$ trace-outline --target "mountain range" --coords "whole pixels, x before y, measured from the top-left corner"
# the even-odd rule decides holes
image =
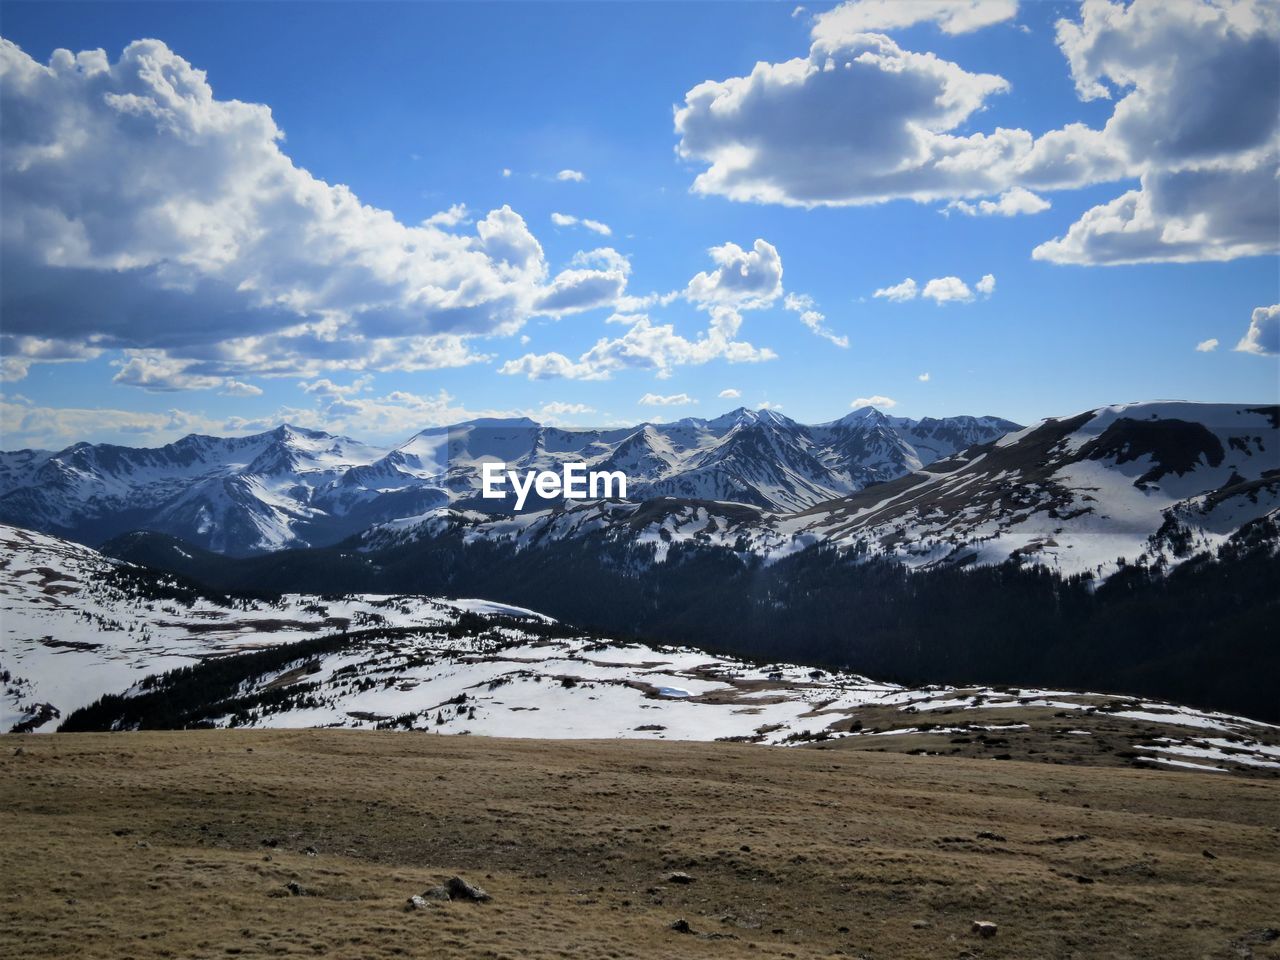
[[[188,437],[162,448],[142,449],[81,443],[59,452],[21,451],[0,455],[0,521],[97,545],[136,531],[173,538],[188,556],[195,548],[234,557],[334,545],[373,554],[408,543],[455,538],[464,543],[486,542],[510,549],[588,538],[648,546],[656,563],[677,543],[756,555],[770,562],[819,544],[862,557],[885,557],[914,569],[943,565],[1018,563],[1105,578],[1129,562],[1176,565],[1280,511],[1280,406],[1192,403],[1167,401],[1104,407],[1023,427],[994,417],[909,420],[864,407],[837,421],[809,427],[771,411],[736,410],[721,417],[598,430],[549,427],[526,420],[480,420],[423,431],[391,449],[290,426],[243,438]],[[513,514],[508,501],[479,498],[479,464],[500,459],[515,469],[553,469],[570,460],[629,475],[628,500],[540,500]]]
[[[24,450],[0,454],[0,520],[94,544],[135,528],[168,534],[203,548],[236,556],[332,543],[382,522],[417,516],[438,508],[509,510],[509,501],[480,500],[479,463],[499,459],[515,470],[554,470],[566,462],[584,462],[593,470],[622,470],[629,478],[629,496],[637,502],[662,497],[730,501],[777,512],[800,510],[898,477],[1017,428],[1017,424],[994,417],[894,418],[867,406],[833,422],[808,427],[772,411],[736,410],[719,417],[603,429],[558,428],[523,419],[485,419],[425,430],[390,448],[287,425],[259,435],[231,438],[191,435],[158,449],[79,443],[60,451]]]

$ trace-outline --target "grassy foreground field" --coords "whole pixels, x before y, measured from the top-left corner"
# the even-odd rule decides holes
[[[519,741],[404,733],[211,731],[201,732],[0,737],[0,954],[7,958],[405,957],[740,958],[843,956],[873,958],[1280,958],[1280,781],[1236,776],[818,749],[787,749],[720,744]],[[487,889],[490,902],[433,901],[411,910],[405,901],[455,874]],[[975,919],[997,924],[994,937],[971,932]]]

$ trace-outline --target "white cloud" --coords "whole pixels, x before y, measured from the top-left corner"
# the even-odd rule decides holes
[[[464,204],[452,204],[447,210],[438,212],[423,220],[423,225],[453,228],[465,223],[470,223],[470,212]]]
[[[1250,325],[1245,335],[1236,346],[1234,350],[1266,356],[1280,355],[1280,304],[1256,307],[1252,312]]]
[[[874,292],[873,297],[878,298],[885,298],[893,302],[904,302],[914,299],[918,294],[918,288],[915,280],[909,277],[899,284],[878,289]]]
[[[1019,215],[1031,215],[1050,209],[1051,203],[1033,192],[1021,187],[1015,187],[1003,193],[994,201],[984,199],[975,204],[962,200],[950,201],[941,212],[947,213],[953,209],[969,216],[996,216],[1011,217]]]
[[[774,351],[735,339],[741,325],[741,315],[729,307],[713,307],[709,327],[693,341],[677,334],[672,324],[655,325],[644,315],[633,317],[626,333],[616,338],[601,338],[575,361],[561,353],[529,354],[503,364],[498,372],[509,375],[523,375],[531,379],[565,378],[587,380],[605,380],[620,370],[632,368],[653,370],[659,378],[669,377],[676,366],[701,365],[715,359],[723,359],[730,363],[761,362],[777,358]]]
[[[235,380],[226,380],[220,393],[227,396],[242,397],[252,397],[262,395],[264,391],[255,385]]]
[[[692,189],[744,201],[802,206],[867,204],[899,198],[958,201],[952,208],[975,215],[1013,215],[1043,208],[1033,190],[1060,190],[1141,177],[1143,186],[1089,211],[1062,237],[1037,246],[1035,257],[1056,262],[1093,264],[1230,259],[1280,250],[1280,205],[1276,205],[1274,172],[1280,157],[1280,5],[1252,0],[1133,0],[1129,3],[1087,0],[1057,24],[1056,38],[1082,100],[1116,99],[1111,116],[1099,130],[1075,122],[1037,136],[1028,130],[981,126],[975,122],[991,98],[1010,89],[1003,77],[974,73],[932,54],[907,51],[879,31],[929,19],[956,33],[1013,13],[996,5],[924,3],[850,3],[817,18],[808,55],[779,63],[758,63],[749,75],[701,83],[689,90],[674,119],[681,157],[705,164]]]
[[[1092,0],[1082,6],[1080,19],[1058,21],[1057,40],[1067,58],[1078,93],[1085,100],[1119,98],[1103,133],[1142,174],[1141,187],[1087,211],[1062,237],[1038,246],[1032,255],[1052,262],[1082,264],[1220,260],[1272,252],[1280,246],[1280,206],[1275,202],[1278,137],[1280,133],[1280,9],[1273,3],[1180,2],[1136,1],[1128,5]]]
[[[757,404],[757,409],[762,410],[780,410],[784,407],[781,403],[777,403],[766,400]]]
[[[917,376],[917,380],[921,382],[929,382],[931,378],[930,372],[925,372]]]
[[[1021,131],[999,131],[992,135],[957,136],[950,133],[983,107],[990,96],[1008,90],[1008,82],[996,75],[971,73],[936,56],[905,51],[884,34],[863,33],[845,37],[815,39],[808,56],[780,63],[758,63],[749,76],[704,82],[691,89],[674,117],[681,157],[709,164],[694,180],[694,191],[738,200],[805,206],[873,203],[900,196],[927,201],[975,193],[989,195],[1006,187],[999,170],[1030,151],[1031,136]]]
[[[0,381],[7,382],[19,381],[25,378],[32,364],[76,362],[95,359],[103,353],[102,349],[95,346],[92,338],[87,342],[79,342],[24,335],[19,337],[0,333]]]
[[[1199,352],[1211,352],[1217,349],[1220,341],[1216,338],[1209,338],[1196,344],[1195,349]]]
[[[1226,261],[1244,256],[1262,255],[1280,248],[1280,205],[1276,201],[1275,163],[1262,163],[1246,171],[1227,168],[1151,173],[1142,176],[1140,189],[1128,191],[1113,200],[1089,209],[1059,238],[1042,243],[1032,251],[1033,258],[1062,264],[1111,265],[1152,262]]]
[[[557,181],[578,182],[584,182],[586,178],[585,174],[580,171],[569,169],[562,169],[556,175]]]
[[[815,334],[827,340],[836,346],[842,348],[848,348],[849,342],[847,336],[835,334],[824,326],[825,315],[815,309],[815,304],[812,298],[805,294],[788,293],[784,299],[784,305],[787,309],[800,315],[801,322]]]
[[[950,302],[966,302],[973,299],[973,295],[969,288],[960,278],[953,276],[931,279],[925,286],[921,294],[923,298],[932,299],[939,305]]]
[[[283,134],[266,106],[217,98],[205,75],[158,40],[131,43],[114,63],[101,51],[56,51],[44,67],[11,42],[0,40],[0,88],[6,119],[0,134],[0,244],[7,271],[0,301],[8,335],[44,338],[64,345],[131,350],[115,380],[155,389],[207,388],[258,376],[314,376],[323,371],[378,369],[437,369],[486,359],[467,345],[472,338],[515,332],[532,315],[590,309],[622,294],[626,278],[615,266],[550,274],[541,246],[518,213],[505,205],[475,218],[460,204],[411,227],[387,212],[364,204],[346,187],[317,180],[282,151]],[[30,364],[18,358],[5,362],[5,374],[16,375]]]
[[[967,33],[1014,18],[1018,8],[1018,0],[911,0],[851,0],[815,17],[813,35],[816,40],[835,42],[861,33],[890,31],[929,21],[935,22],[943,32],[950,34]]]
[[[59,408],[36,405],[20,397],[10,398],[0,397],[0,429],[9,445],[57,449],[87,438],[110,436],[133,444],[169,442],[191,432],[222,433],[230,429],[225,422],[176,409],[158,413],[131,411],[100,407],[86,408]]]
[[[547,423],[552,418],[580,415],[596,412],[594,408],[586,404],[557,401],[543,403],[538,410],[538,416],[532,418]]]
[[[928,280],[921,290],[914,279],[909,278],[896,285],[875,290],[873,297],[887,299],[892,302],[904,302],[912,300],[918,296],[933,300],[938,304],[953,302],[968,302],[974,299],[973,292],[967,284],[955,275]],[[986,298],[994,292],[996,281],[992,274],[986,274],[974,284],[974,288]]]
[[[354,380],[351,384],[345,385],[338,384],[327,378],[323,378],[310,382],[301,382],[297,385],[305,393],[323,398],[347,397],[359,394],[368,390],[373,380],[372,375],[365,375]]]
[[[139,350],[127,350],[125,354],[126,360],[118,361],[119,369],[112,379],[114,383],[134,386],[157,392],[212,389],[226,386],[228,381],[221,377],[204,375],[193,371],[194,364],[187,361],[171,359],[159,351]]]
[[[613,233],[609,226],[599,221],[556,212],[552,212],[551,219],[554,225],[561,227],[579,226],[605,236],[609,236]]]
[[[640,405],[651,406],[663,406],[688,405],[698,402],[685,393],[669,395],[659,395],[651,393],[647,393],[638,400]]]
[[[533,308],[541,314],[561,315],[615,304],[624,293],[631,267],[628,259],[610,246],[587,251],[579,251],[571,261],[571,268],[559,272],[533,303]]]
[[[742,311],[766,308],[782,294],[782,262],[774,246],[758,238],[749,252],[730,242],[708,250],[717,267],[693,276],[682,295],[710,317],[708,328],[693,341],[677,334],[672,324],[653,324],[646,314],[615,312],[607,321],[628,326],[627,332],[618,338],[602,338],[575,361],[562,353],[530,354],[503,363],[498,372],[509,375],[523,375],[531,379],[564,378],[590,380],[608,379],[617,371],[629,368],[653,369],[659,378],[669,377],[676,366],[704,364],[716,358],[732,363],[765,361],[776,358],[774,351],[735,339],[742,324]]]
[[[723,399],[736,399],[741,397],[741,393],[740,390],[733,388],[727,388],[719,392],[718,398]]]
[[[709,272],[700,272],[690,280],[685,292],[687,299],[705,308],[715,304],[731,306],[737,309],[756,309],[768,306],[782,293],[782,261],[775,247],[762,239],[757,239],[749,252],[732,242],[710,248],[709,252],[717,267]]]
[[[502,168],[501,174],[503,178],[510,178],[512,175],[512,170],[509,168]]]
[[[850,405],[853,408],[873,407],[885,409],[891,409],[897,406],[897,401],[882,395],[874,395],[869,397],[860,397],[853,400]]]

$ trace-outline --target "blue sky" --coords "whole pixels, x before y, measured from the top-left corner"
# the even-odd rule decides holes
[[[1208,3],[1110,5],[969,3],[980,23],[956,22],[945,8],[910,25],[881,5],[707,4],[4,4],[0,26],[10,60],[35,77],[57,50],[105,50],[105,59],[56,82],[5,78],[5,286],[0,345],[5,361],[4,446],[60,446],[79,439],[153,443],[193,432],[240,433],[287,420],[364,437],[396,439],[433,423],[484,413],[521,413],[574,425],[666,420],[767,403],[806,423],[835,419],[868,398],[896,415],[995,414],[1024,422],[1110,403],[1159,398],[1262,402],[1278,400],[1276,189],[1243,203],[1275,167],[1276,14],[1265,6],[1227,13]],[[342,183],[373,213],[340,223],[279,200],[268,176],[252,192],[261,117],[235,113],[225,132],[195,90],[181,144],[156,110],[144,67],[168,57],[204,72],[212,101],[265,105],[284,136],[277,150],[326,189]],[[901,121],[935,81],[969,105],[948,120],[921,118],[938,150],[971,149],[970,136],[1026,130],[1028,143],[1077,123],[1106,135],[1070,144],[1085,160],[1065,176],[1030,153],[961,175],[932,161],[903,189],[866,186],[896,164]],[[467,211],[430,229],[449,278],[422,299],[422,265],[377,266],[401,241],[385,220],[410,228],[458,203]],[[1089,214],[1129,194],[1150,200],[1164,240],[1152,241],[1138,214],[1118,238]],[[1148,65],[1153,43],[1161,64],[1236,64],[1211,90]],[[793,57],[820,62],[818,43],[837,69],[826,89],[819,73],[773,98]],[[716,86],[735,116],[685,100],[696,87],[752,77],[746,100]],[[515,278],[494,252],[532,237],[542,250]],[[1202,118],[1177,144],[1143,126],[1143,117]],[[81,154],[74,164],[23,150],[62,138]],[[979,213],[1005,196],[1049,208],[1007,216]],[[958,278],[958,298],[942,302],[920,295],[930,279]],[[558,275],[572,309],[539,310]],[[122,51],[144,37],[163,42],[126,66]],[[725,178],[700,174],[740,162],[742,142],[758,151]],[[607,225],[611,233],[553,222],[553,213]],[[873,295],[913,278],[914,299]],[[475,251],[481,221],[501,245]],[[586,282],[615,289],[592,307]],[[485,221],[504,205],[524,223]],[[1081,28],[1065,41],[1055,25],[1063,18]],[[908,69],[876,72],[856,57]],[[1081,99],[1091,81],[1110,95]]]

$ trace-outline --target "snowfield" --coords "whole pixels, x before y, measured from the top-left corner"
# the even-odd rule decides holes
[[[769,744],[794,744],[851,737],[935,736],[1026,728],[1016,719],[988,720],[993,711],[1053,711],[1085,717],[1109,716],[1158,723],[1162,739],[1150,741],[1151,758],[1221,767],[1224,757],[1256,769],[1280,769],[1277,728],[1238,717],[1145,700],[1056,690],[930,687],[913,688],[794,664],[755,664],[688,648],[614,642],[580,634],[530,610],[475,599],[449,600],[404,596],[284,597],[276,601],[207,597],[185,592],[175,581],[117,562],[83,546],[17,528],[0,526],[1,677],[0,730],[53,731],[68,714],[108,693],[143,693],[145,677],[211,658],[337,635],[338,643],[244,678],[233,708],[211,714],[217,726],[385,728],[510,737],[738,740]]]

